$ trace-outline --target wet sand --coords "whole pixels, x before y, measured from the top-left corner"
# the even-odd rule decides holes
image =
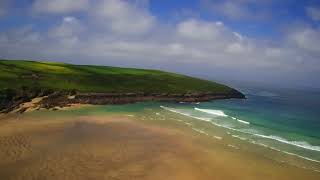
[[[320,173],[288,165],[232,148],[222,145],[219,140],[201,134],[176,122],[156,121],[145,121],[136,116],[117,115],[78,116],[72,117],[42,117],[14,116],[0,121],[0,179],[60,179],[147,179],[154,180],[173,179],[198,180],[213,179],[294,179],[320,179]]]

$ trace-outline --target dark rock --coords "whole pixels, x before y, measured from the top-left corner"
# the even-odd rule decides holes
[[[59,110],[54,107],[65,107],[75,103],[84,104],[93,104],[97,105],[110,104],[124,104],[147,101],[154,101],[191,102],[198,102],[209,101],[217,99],[242,98],[246,98],[243,94],[236,90],[232,90],[231,92],[223,94],[218,94],[214,92],[203,92],[205,93],[197,92],[191,92],[183,94],[175,93],[142,93],[144,92],[133,93],[77,93],[76,90],[68,91],[56,91],[41,89],[29,89],[25,87],[20,92],[8,89],[4,91],[6,91],[5,95],[0,96],[0,112],[9,112],[19,107],[19,105],[30,100],[35,97],[39,97],[46,94],[48,97],[44,98],[39,104],[41,109],[42,108],[55,110]],[[71,94],[75,98],[68,98]],[[20,110],[23,112],[26,110]]]

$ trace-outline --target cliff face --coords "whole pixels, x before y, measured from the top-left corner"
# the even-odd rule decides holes
[[[24,112],[27,108],[21,108],[22,103],[30,102],[33,98],[42,97],[42,100],[36,105],[40,108],[51,109],[55,107],[64,107],[68,106],[72,104],[91,104],[95,105],[114,104],[124,104],[140,102],[149,101],[155,101],[178,102],[198,102],[209,101],[219,99],[224,99],[237,98],[241,99],[246,97],[243,94],[236,90],[234,90],[228,93],[215,93],[211,92],[203,93],[187,93],[183,94],[161,93],[81,93],[61,91],[46,91],[36,90],[38,91],[27,90],[29,91],[19,92],[9,91],[12,92],[5,97],[7,98],[2,98],[0,106],[0,112],[7,113],[19,109],[18,112]]]
[[[70,96],[66,95],[55,95],[49,96],[42,101],[41,107],[46,108],[52,108],[58,106],[60,107],[67,106],[70,104],[92,104],[96,105],[113,104],[123,104],[139,102],[150,101],[156,101],[179,102],[198,102],[209,101],[219,99],[224,99],[237,98],[242,99],[246,97],[238,91],[234,90],[232,92],[223,94],[224,93],[214,93],[210,92],[204,93],[177,94],[161,93],[154,93],[150,94],[146,93],[81,93]]]

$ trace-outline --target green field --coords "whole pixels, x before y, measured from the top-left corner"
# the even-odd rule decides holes
[[[25,61],[19,60],[0,60],[0,89],[19,89],[23,87],[32,88],[37,88],[57,90],[76,90],[79,92],[96,92],[133,93],[137,92],[152,93],[173,93],[208,92],[226,93],[232,89],[224,85],[183,75],[155,70],[138,69],[87,65],[76,65],[60,63],[48,62]]]

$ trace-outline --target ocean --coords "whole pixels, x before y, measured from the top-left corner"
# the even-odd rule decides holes
[[[222,127],[234,137],[247,142],[258,145],[293,156],[313,162],[320,163],[320,92],[316,91],[291,90],[283,89],[248,88],[241,88],[241,91],[245,93],[247,99],[241,100],[237,99],[223,100],[193,104],[181,103],[173,105],[161,106],[163,109],[199,120],[207,121],[214,126]]]

